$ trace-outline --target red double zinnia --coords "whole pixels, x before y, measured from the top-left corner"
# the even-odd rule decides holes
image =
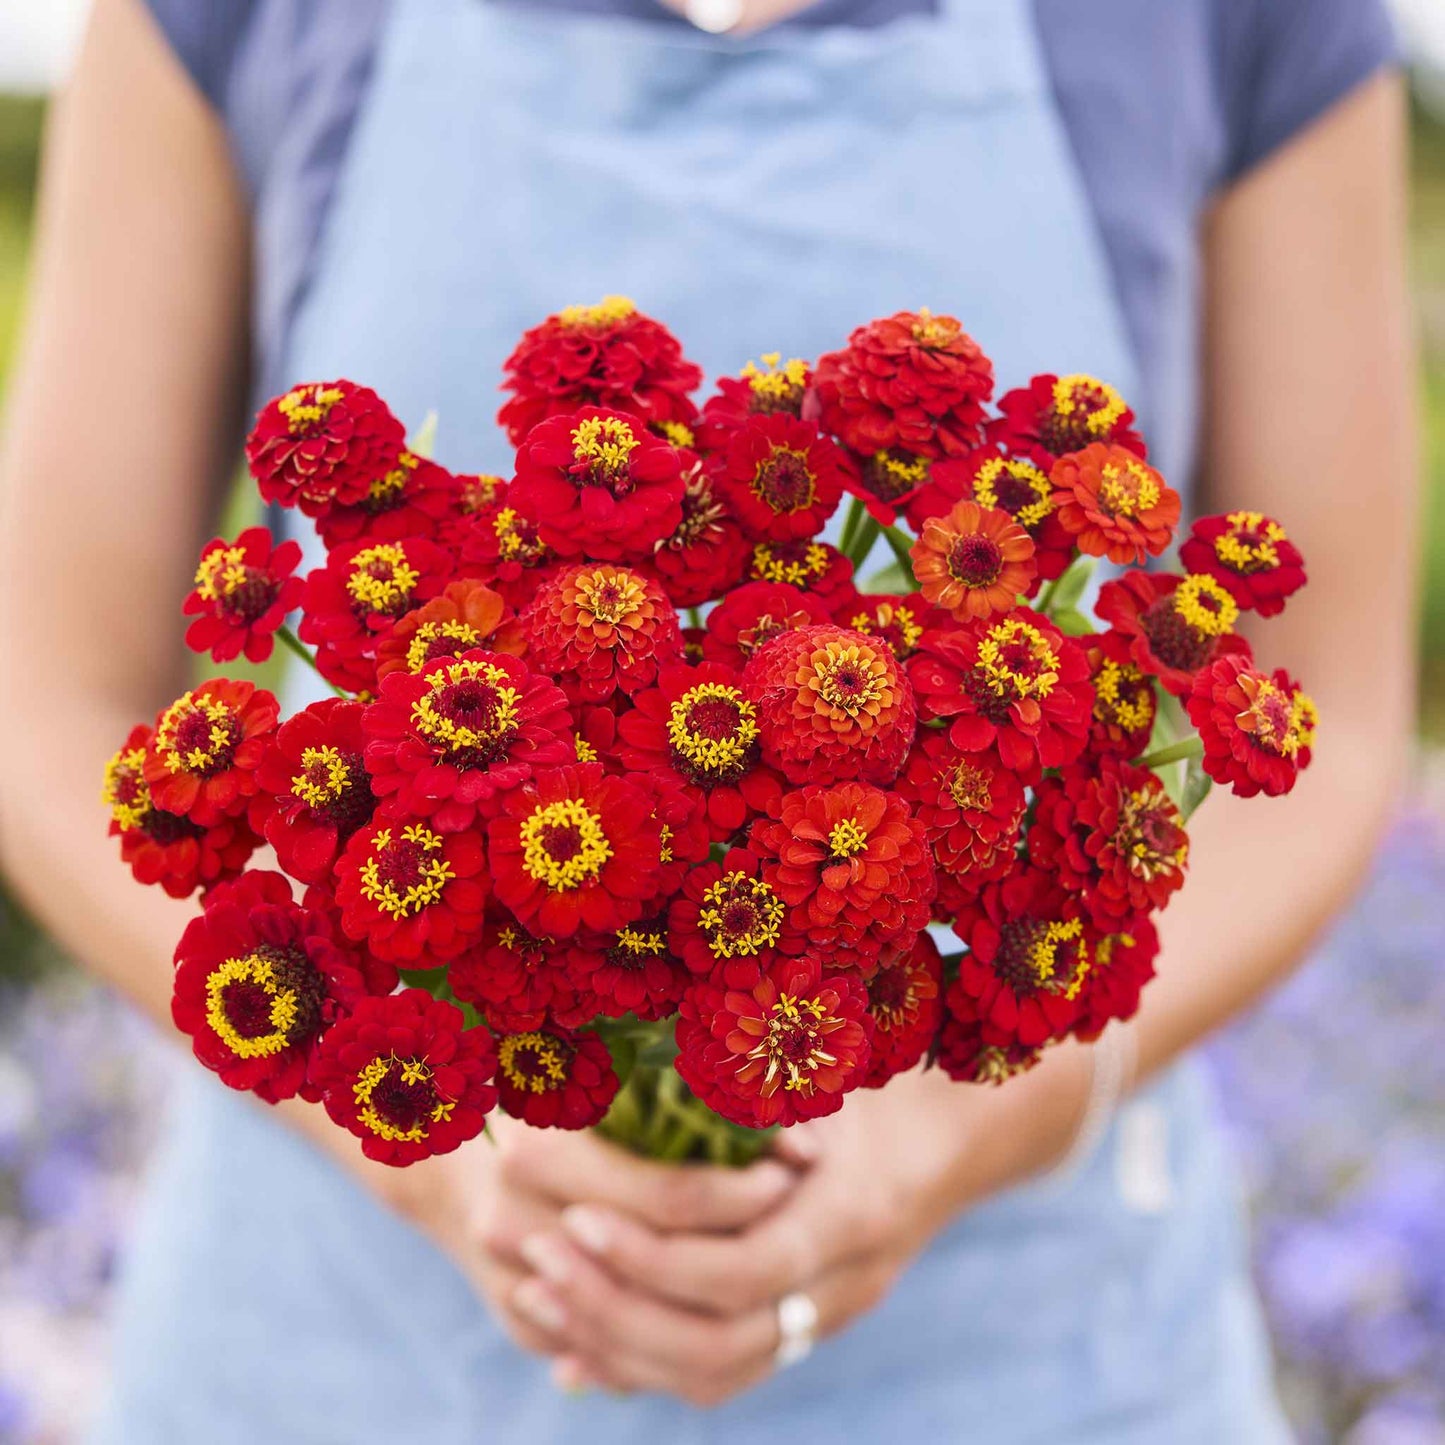
[[[718,379],[718,392],[705,403],[697,428],[698,441],[708,452],[725,447],[733,431],[754,416],[784,415],[799,417],[813,373],[807,362],[798,358],[783,359],[781,352],[763,353],[758,364],[749,360],[738,376]]]
[[[372,479],[365,497],[355,504],[329,506],[317,519],[317,529],[328,549],[363,539],[390,541],[409,536],[440,538],[450,532],[461,494],[461,479],[434,462],[403,449],[394,466]]]
[[[1286,599],[1307,581],[1302,556],[1279,523],[1255,511],[1237,511],[1198,519],[1180,550],[1180,562],[1192,573],[1206,573],[1224,586],[1242,609],[1253,610],[1266,617],[1282,612]]]
[[[708,615],[702,645],[705,660],[741,669],[760,648],[779,634],[812,624],[832,621],[827,607],[817,598],[787,583],[750,582],[731,591]]]
[[[1109,384],[1085,374],[1064,375],[1042,374],[1032,378],[1027,386],[1006,392],[998,401],[1000,416],[990,427],[990,435],[999,438],[1012,453],[1032,455],[1047,471],[1053,459],[1100,442],[1126,449],[1143,460],[1147,448],[1135,427],[1135,416],[1121,395]]]
[[[273,635],[300,600],[303,582],[293,575],[302,555],[298,543],[288,540],[273,549],[271,534],[264,526],[243,530],[231,544],[217,537],[202,550],[192,590],[184,601],[183,614],[197,617],[186,631],[186,644],[196,652],[209,653],[216,662],[230,661],[243,653],[252,662],[262,662],[273,653]]]
[[[417,987],[387,997],[361,999],[354,1012],[329,1030],[314,1060],[312,1076],[331,1118],[361,1140],[365,1157],[390,1165],[406,1165],[429,1156],[449,1152],[482,1132],[486,1115],[497,1103],[498,1091],[492,1082],[498,1063],[490,1034],[483,1028],[465,1028],[461,1010]]]
[[[508,1114],[536,1127],[586,1129],[601,1121],[620,1087],[608,1047],[598,1035],[590,1031],[574,1032],[553,1022],[540,1028],[517,1033],[503,1033],[497,1038],[498,1079],[501,1107]]]
[[[572,722],[564,693],[548,679],[536,675],[519,659],[481,649],[429,663],[422,673],[395,671],[381,681],[379,697],[365,712],[366,760],[376,794],[409,815],[427,819],[444,832],[458,832],[495,813],[500,795],[523,784],[539,768],[573,761]]]
[[[360,505],[368,496],[372,483],[395,469],[404,448],[404,429],[375,391],[346,380],[302,384],[271,400],[261,411],[246,444],[247,459],[263,500],[299,508],[315,518],[334,505]]]
[[[681,892],[672,900],[668,914],[670,948],[695,975],[711,976],[716,983],[730,987],[751,987],[774,957],[780,942],[787,907],[774,889],[761,875],[760,859],[746,849],[730,849],[721,862],[703,863],[686,874]]]
[[[684,473],[680,521],[671,533],[660,542],[650,559],[640,565],[658,579],[672,604],[677,608],[692,607],[723,596],[741,580],[752,553],[752,544],[704,467],[697,464]]]
[[[446,979],[458,999],[478,1006],[494,1031],[525,1031],[539,1027],[550,1016],[577,1023],[585,1022],[597,1012],[589,995],[579,995],[571,962],[572,944],[530,934],[505,910],[494,906],[488,912],[482,941],[450,962]]]
[[[869,1065],[862,1087],[879,1088],[896,1075],[914,1067],[929,1048],[938,1032],[943,1015],[942,961],[934,941],[924,932],[908,948],[885,947],[867,984],[869,1014],[874,1022]]]
[[[1204,745],[1203,770],[1216,781],[1229,784],[1238,796],[1281,795],[1291,790],[1300,771],[1309,765],[1319,715],[1314,703],[1282,668],[1269,674],[1255,668],[1248,653],[1227,653],[1199,672],[1185,705]]]
[[[1141,563],[1150,555],[1160,555],[1168,545],[1180,515],[1181,499],[1156,471],[1131,451],[1120,446],[1097,443],[1058,459],[1050,474],[1060,524],[1074,539],[1081,553],[1106,557],[1115,564]]]
[[[814,537],[835,510],[844,489],[846,458],[835,443],[822,435],[814,424],[781,412],[749,416],[733,430],[715,471],[720,491],[745,530],[756,538],[777,542]]]

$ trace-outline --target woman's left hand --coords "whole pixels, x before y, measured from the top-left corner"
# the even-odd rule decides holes
[[[932,1236],[965,1207],[1052,1163],[1066,1149],[1082,1110],[1089,1070],[1082,1048],[1055,1049],[1044,1065],[998,1090],[956,1085],[935,1071],[895,1078],[884,1091],[856,1091],[837,1115],[783,1132],[778,1151],[803,1174],[798,1186],[777,1209],[735,1234],[664,1233],[593,1205],[575,1205],[562,1215],[564,1230],[531,1237],[521,1250],[560,1308],[555,1375],[563,1386],[666,1392],[698,1405],[716,1405],[764,1379],[772,1370],[779,1341],[778,1302],[792,1292],[805,1292],[817,1307],[819,1337],[834,1333],[877,1303]]]

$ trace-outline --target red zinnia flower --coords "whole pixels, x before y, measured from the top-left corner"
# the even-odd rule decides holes
[[[932,1044],[942,1022],[942,961],[936,946],[927,933],[921,933],[909,948],[885,947],[876,970],[867,981],[870,1014],[874,1023],[869,1066],[862,1087],[879,1088],[893,1077],[914,1067]]]
[[[260,842],[242,816],[226,817],[206,828],[185,816],[155,808],[144,774],[147,752],[154,733],[149,726],[139,725],[133,728],[122,748],[106,764],[102,797],[111,814],[108,834],[121,838],[121,856],[140,884],[160,884],[168,895],[180,898],[239,874]]]
[[[594,1031],[575,1032],[553,1022],[532,1031],[502,1034],[497,1038],[498,1078],[501,1106],[506,1113],[536,1127],[586,1129],[603,1120],[620,1086],[607,1045]]]
[[[257,788],[255,772],[278,720],[278,701],[271,693],[246,681],[212,679],[184,694],[161,713],[144,764],[144,775],[154,806],[170,813],[183,814],[202,827],[210,827],[226,816],[243,814]]]
[[[934,870],[922,827],[901,797],[860,782],[841,782],[830,787],[815,783],[783,796],[777,819],[758,818],[749,832],[749,848],[762,862],[762,875],[788,908],[783,930],[785,952],[812,951],[829,960],[830,966],[855,966],[868,974],[886,944],[907,948],[928,923],[935,889]]]
[[[975,1008],[973,999],[962,992],[956,983],[945,994],[945,1013],[935,1048],[938,1065],[956,1082],[998,1085],[1031,1069],[1041,1059],[1041,1050],[1014,1042],[1000,1044],[986,1041],[984,1025]]]
[[[1143,987],[1155,976],[1154,964],[1160,945],[1156,928],[1147,916],[1142,915],[1128,921],[1123,931],[1106,935],[1099,940],[1094,950],[1094,962],[1079,1001],[1081,1013],[1071,1032],[1086,1042],[1096,1039],[1111,1020],[1128,1020],[1137,1012]]]
[[[890,649],[879,641],[830,625],[815,625],[778,636],[750,660],[744,672],[744,685],[758,709],[763,761],[780,769],[791,783],[828,782],[857,777],[885,784],[897,774],[914,736],[916,719],[913,691]]]
[[[479,649],[428,664],[423,673],[394,672],[380,682],[380,695],[365,711],[366,759],[375,793],[409,815],[429,819],[440,831],[458,832],[495,813],[500,795],[526,782],[537,768],[573,761],[572,721],[564,694],[553,682],[535,674],[517,658]]]
[[[500,594],[475,577],[449,582],[439,595],[400,618],[379,641],[376,658],[378,680],[397,670],[419,673],[434,662],[480,648],[495,652],[518,655],[525,649],[520,626]]]
[[[520,445],[535,426],[545,419],[590,404],[634,411],[648,422],[677,421],[690,424],[697,412],[688,394],[702,383],[702,371],[684,357],[678,340],[665,326],[643,314],[624,296],[607,296],[599,305],[568,307],[527,331],[506,361],[504,388],[513,394],[497,415],[513,445]]]
[[[651,558],[640,564],[641,569],[657,578],[675,608],[693,607],[722,596],[741,579],[752,555],[752,545],[702,466],[696,465],[684,474],[681,520],[673,532],[659,543]]]
[[[990,434],[998,436],[1012,452],[1030,454],[1047,470],[1053,459],[1096,443],[1106,443],[1126,449],[1142,459],[1148,455],[1142,438],[1134,427],[1135,416],[1113,386],[1081,373],[1061,377],[1044,374],[1033,377],[1027,387],[1006,392],[999,401],[1000,418],[990,426]]]
[[[814,540],[800,539],[781,543],[763,542],[754,545],[749,565],[748,582],[786,583],[818,599],[826,614],[855,596],[852,563],[832,545]]]
[[[821,434],[813,423],[782,413],[747,417],[732,433],[715,469],[720,491],[742,525],[753,537],[774,542],[810,538],[820,531],[837,506],[844,487],[846,459],[835,444]]]
[[[984,406],[993,392],[993,365],[955,318],[923,312],[901,312],[855,329],[844,350],[822,356],[817,365],[814,388],[823,426],[864,457],[892,448],[932,459],[962,453],[979,441]]]
[[[248,462],[263,500],[299,508],[308,515],[318,517],[333,505],[358,505],[368,497],[372,483],[398,466],[404,445],[404,428],[373,390],[343,379],[333,382],[303,384],[270,401],[260,412],[245,447]]]
[[[365,944],[379,959],[412,965],[425,956],[431,967],[457,956],[479,937],[487,891],[484,854],[479,839],[472,833],[443,835],[419,820],[383,815],[354,834],[337,863],[335,897],[346,936]]]
[[[716,983],[730,987],[751,987],[772,959],[779,943],[787,907],[761,875],[761,866],[756,856],[742,848],[730,849],[721,863],[707,862],[689,871],[681,892],[670,904],[668,922],[671,949],[695,975],[711,975]]]
[[[1035,815],[1028,837],[1030,859],[1056,874],[1066,888],[1081,895],[1093,923],[1101,933],[1120,931],[1133,916],[1164,908],[1171,894],[1183,885],[1188,855],[1188,839],[1180,812],[1155,774],[1109,755],[1065,768],[1060,777],[1046,779],[1035,789]]]
[[[942,731],[924,729],[916,742],[894,787],[922,827],[939,871],[974,887],[1012,870],[1026,805],[1023,783],[1017,774],[1005,766],[995,750],[963,753]]]
[[[670,950],[667,917],[663,915],[633,923],[609,935],[580,937],[568,956],[573,976],[596,1007],[594,1011],[610,1017],[634,1016],[644,1021],[655,1021],[672,1016],[693,977],[685,964]]]
[[[1078,900],[1045,871],[1025,864],[1006,878],[984,885],[974,906],[958,916],[954,930],[967,946],[953,990],[965,997],[981,1021],[984,1041],[1006,1047],[1014,1043],[1033,1048],[1064,1035],[1079,1013],[1078,999],[1090,969],[1095,936],[1080,914]]]
[[[944,516],[927,519],[910,553],[914,574],[923,596],[961,623],[1010,611],[1035,577],[1034,544],[1028,533],[1001,509],[985,509],[965,499]]]
[[[928,627],[945,625],[943,614],[914,592],[901,595],[860,595],[837,609],[833,619],[839,626],[885,642],[901,664],[912,656]]]
[[[195,1056],[233,1089],[252,1091],[270,1104],[298,1095],[316,1102],[320,1092],[307,1082],[308,1065],[321,1037],[341,1013],[355,1006],[368,992],[353,957],[337,945],[328,919],[293,903],[290,882],[278,872],[252,871],[214,890],[207,898],[203,914],[189,923],[176,949],[172,1016],[178,1029],[192,1038]]]
[[[435,463],[404,449],[392,468],[372,479],[367,494],[358,504],[330,506],[317,519],[317,529],[329,550],[360,539],[389,541],[408,536],[440,537],[450,531],[462,480]]]
[[[1282,668],[1268,674],[1255,668],[1247,652],[1222,656],[1198,673],[1185,705],[1204,745],[1203,769],[1213,780],[1229,784],[1238,796],[1281,795],[1293,788],[1298,772],[1309,765],[1319,715],[1315,705]]]
[[[487,581],[511,606],[520,608],[532,599],[541,582],[557,571],[557,554],[541,540],[536,523],[509,504],[480,514],[459,531],[459,547],[462,563]]]
[[[953,630],[927,634],[907,670],[925,718],[953,718],[948,734],[959,750],[975,753],[996,745],[1006,767],[1023,774],[1036,774],[1037,768],[1058,767],[1076,758],[1086,744],[1092,701],[1086,654],[1076,640],[1064,636],[1042,615],[1021,607],[1001,619],[987,618]]]
[[[697,1097],[722,1116],[747,1127],[789,1126],[802,1120],[831,1114],[841,1107],[844,1094],[865,1082],[873,1027],[865,988],[855,976],[840,973],[824,976],[817,958],[780,959],[749,990],[723,989],[701,981],[684,997],[678,1017],[676,1069]]]
[[[1118,633],[1110,632],[1087,638],[1086,646],[1094,695],[1090,749],[1096,753],[1111,753],[1130,759],[1140,756],[1146,749],[1152,734],[1157,713],[1158,701],[1152,678],[1131,660],[1129,641]]]
[[[571,962],[572,944],[530,934],[505,910],[494,907],[487,914],[485,935],[478,945],[450,961],[446,979],[458,999],[478,1006],[494,1030],[524,1031],[540,1027],[550,1015],[579,1023],[588,1021],[597,1011],[592,998],[579,995]]]
[[[800,416],[812,373],[806,361],[795,357],[784,361],[780,352],[762,354],[761,365],[748,361],[739,376],[718,379],[718,393],[705,403],[697,428],[698,440],[707,451],[718,450],[725,446],[731,433],[753,415],[777,415]]]
[[[659,667],[681,660],[682,642],[676,613],[656,583],[642,573],[606,563],[586,563],[566,569],[540,587],[521,620],[529,642],[529,660],[541,673],[554,675],[573,701],[601,703],[619,691],[630,695],[654,682]]]
[[[657,687],[636,694],[633,709],[619,717],[620,757],[628,769],[653,773],[680,783],[702,813],[711,839],[724,841],[743,828],[751,814],[769,811],[782,791],[775,773],[761,766],[757,711],[742,690],[740,677],[731,670],[710,662],[694,667],[677,664],[661,670]]]
[[[571,764],[542,771],[503,799],[502,810],[488,825],[488,848],[497,898],[529,929],[557,938],[570,938],[584,927],[598,933],[615,930],[639,918],[657,890],[662,850],[662,822],[655,816],[656,794],[632,779],[605,775],[600,764]]]
[[[316,645],[316,665],[324,678],[353,693],[374,689],[376,678],[375,656],[381,639],[401,616],[438,595],[457,569],[451,555],[425,538],[409,537],[390,542],[361,541],[332,552],[325,566],[309,573],[302,601],[301,639]]]
[[[1158,678],[1166,689],[1180,698],[1188,694],[1195,674],[1226,652],[1249,652],[1248,644],[1232,632],[1239,610],[1228,590],[1207,574],[1178,575],[1132,571],[1103,585],[1094,611],[1099,619],[1114,628],[1127,641],[1130,659],[1145,672]]]
[[[864,502],[869,515],[883,525],[892,525],[900,511],[911,512],[913,505],[929,486],[935,464],[930,459],[894,449],[888,449],[858,460],[847,476],[848,488]]]
[[[303,883],[317,883],[330,880],[336,858],[355,832],[372,819],[375,803],[371,778],[363,762],[362,703],[332,697],[311,705],[281,725],[257,768],[258,791],[251,805],[251,821],[273,847],[283,868]]]
[[[312,1080],[321,1089],[329,1117],[360,1139],[365,1157],[391,1165],[407,1165],[427,1156],[449,1152],[482,1132],[485,1116],[497,1103],[498,1091],[492,1082],[498,1063],[490,1034],[483,1028],[465,1028],[461,1009],[413,987],[390,997],[361,999],[352,1015],[340,1021],[326,1035],[313,1063]]]
[[[739,669],[766,643],[783,632],[832,620],[827,609],[819,599],[787,583],[750,582],[733,590],[708,614],[702,646],[704,659]]]
[[[1192,573],[1207,573],[1224,586],[1242,609],[1257,611],[1263,617],[1281,613],[1286,599],[1306,582],[1302,555],[1278,523],[1258,512],[1238,511],[1199,519],[1180,550],[1180,561]]]
[[[665,441],[652,435],[638,416],[593,406],[543,421],[530,432],[517,455],[517,473],[508,490],[508,504],[537,519],[540,538],[563,558],[633,562],[651,556],[656,544],[680,524],[683,489],[678,452]]]
[[[1097,443],[1058,459],[1050,473],[1061,526],[1072,535],[1081,553],[1106,557],[1117,564],[1142,563],[1148,555],[1159,555],[1168,545],[1180,516],[1180,497],[1152,467],[1126,448]]]
[[[272,549],[272,535],[262,526],[241,531],[233,544],[217,537],[202,550],[193,590],[184,601],[183,613],[198,616],[185,633],[187,645],[197,652],[209,652],[216,662],[229,661],[244,652],[249,661],[262,662],[272,654],[274,633],[299,603],[303,582],[293,574],[302,556],[300,545],[290,540]]]

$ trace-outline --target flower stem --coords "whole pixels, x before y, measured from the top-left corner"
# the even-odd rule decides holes
[[[858,528],[862,521],[864,513],[863,505],[859,498],[851,497],[839,542],[839,550],[846,555],[850,555],[850,547],[856,536]]]
[[[1149,753],[1138,760],[1138,766],[1153,769],[1183,760],[1203,758],[1203,743],[1197,735],[1192,735]]]
[[[913,574],[911,551],[915,541],[895,525],[888,525],[881,528],[882,536],[892,551],[903,573],[906,587],[912,592],[919,589]]]
[[[880,525],[872,516],[864,515],[850,540],[847,548],[842,549],[856,568],[860,567],[871,551],[880,531]]]
[[[287,625],[283,624],[276,631],[274,635],[277,641],[313,671],[320,675],[314,655],[297,637]],[[327,683],[338,696],[347,697],[347,693],[333,683]]]

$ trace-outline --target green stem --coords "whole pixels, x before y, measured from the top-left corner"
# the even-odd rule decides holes
[[[277,641],[313,671],[320,674],[313,654],[297,637],[288,626],[284,625],[279,627],[274,635]],[[333,684],[327,683],[338,696],[348,696],[347,692]]]
[[[850,555],[850,548],[864,515],[864,506],[859,498],[851,496],[839,543],[839,550],[846,555]]]
[[[688,609],[688,616],[689,626],[695,629],[700,628],[703,624],[701,616],[698,607],[694,606]]]
[[[1056,580],[1044,583],[1030,605],[1037,612],[1045,616],[1051,616],[1050,605],[1057,584]]]
[[[911,551],[915,541],[895,525],[889,525],[881,528],[882,536],[892,551],[902,570],[909,590],[919,590],[913,576]]]
[[[1153,769],[1183,760],[1203,758],[1203,745],[1201,740],[1196,734],[1182,739],[1147,754],[1138,760],[1137,766]]]
[[[846,554],[856,569],[861,566],[872,549],[881,529],[879,523],[870,515],[866,515],[856,530]]]

